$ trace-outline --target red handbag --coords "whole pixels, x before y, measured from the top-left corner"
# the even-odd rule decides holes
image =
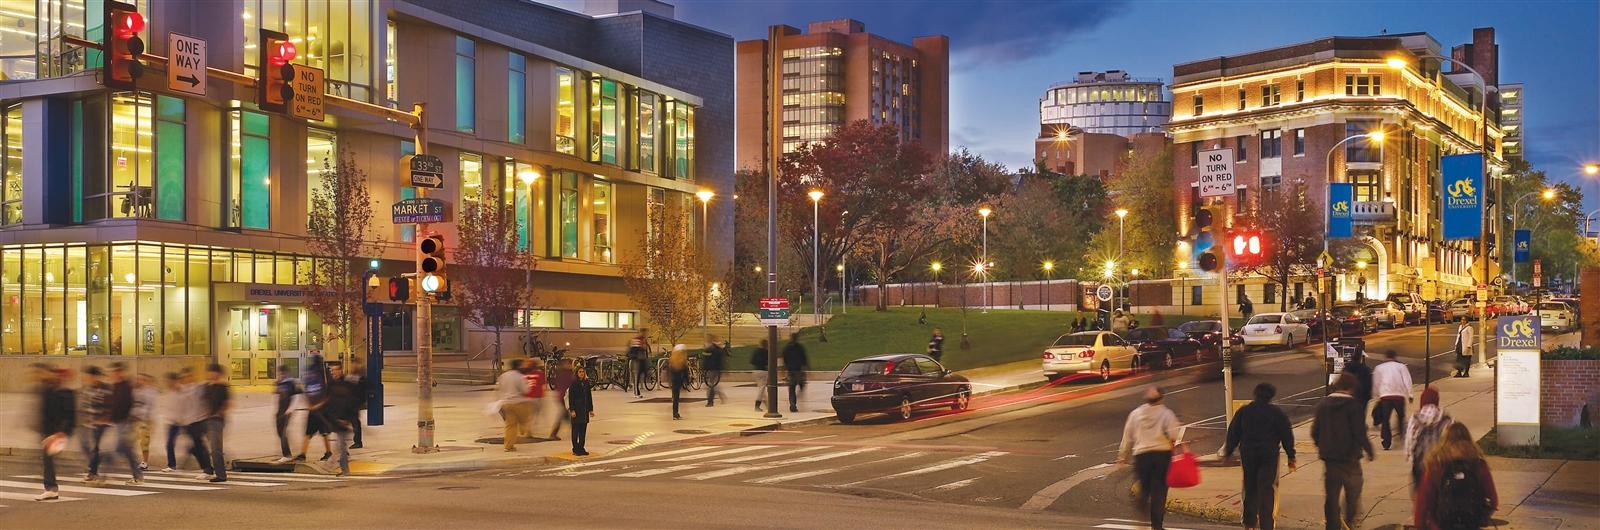
[[[1200,473],[1196,456],[1189,451],[1186,444],[1180,444],[1178,447],[1181,452],[1175,453],[1171,458],[1171,463],[1166,477],[1168,488],[1187,488],[1196,486],[1200,484]]]

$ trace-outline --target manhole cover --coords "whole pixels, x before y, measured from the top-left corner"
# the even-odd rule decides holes
[[[449,491],[460,491],[475,490],[480,488],[473,486],[446,486],[437,488],[438,490]]]
[[[695,429],[683,429],[672,431],[678,434],[695,435],[710,434],[710,431]]]

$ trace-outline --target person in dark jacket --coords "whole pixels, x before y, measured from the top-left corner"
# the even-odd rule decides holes
[[[1489,517],[1499,508],[1499,497],[1489,466],[1474,442],[1469,430],[1462,423],[1452,423],[1446,428],[1443,438],[1428,454],[1423,476],[1413,497],[1414,526],[1419,530],[1450,530],[1483,528],[1489,521]]]
[[[134,428],[132,412],[134,407],[133,385],[124,362],[115,362],[110,365],[110,391],[108,404],[111,422],[116,434],[115,453],[127,459],[133,477],[125,483],[129,485],[143,484],[143,471],[140,467],[137,455],[133,449]]]
[[[1370,462],[1376,456],[1366,430],[1364,405],[1353,396],[1357,379],[1349,374],[1342,374],[1332,385],[1332,392],[1317,405],[1311,430],[1311,434],[1325,467],[1324,479],[1325,499],[1324,506],[1326,530],[1341,530],[1355,527],[1363,481],[1360,459],[1364,452]],[[1340,499],[1342,491],[1343,497],[1342,511]]]
[[[33,366],[33,376],[38,384],[39,404],[39,422],[37,428],[41,438],[42,473],[44,492],[33,498],[38,501],[53,500],[59,498],[53,451],[66,443],[65,441],[75,427],[76,415],[76,397],[73,391],[64,387],[61,383],[61,376],[51,365],[36,362]]]
[[[101,444],[106,432],[112,426],[111,417],[111,386],[104,381],[104,373],[98,366],[88,366],[81,373],[81,381],[78,393],[80,403],[78,409],[80,423],[79,447],[87,461],[87,472],[85,483],[95,486],[103,484],[104,480],[98,473],[102,452]]]
[[[291,368],[286,364],[280,364],[278,368],[278,379],[274,382],[275,408],[274,421],[276,434],[279,440],[281,456],[274,463],[286,463],[293,460],[289,438],[288,427],[291,421],[292,412],[291,408],[294,396],[300,394],[298,382],[293,376]]]
[[[568,413],[571,423],[571,439],[573,455],[585,456],[589,454],[585,449],[587,426],[591,418],[595,416],[591,386],[585,369],[581,365],[576,368],[575,379],[566,392],[566,402]]]
[[[708,334],[706,338],[706,345],[703,351],[700,366],[703,380],[707,389],[706,407],[714,406],[716,399],[719,395],[725,404],[727,396],[719,387],[722,372],[727,362],[728,351],[719,343],[715,335]]]
[[[350,370],[346,371],[344,378],[353,384],[353,388],[356,392],[355,399],[353,406],[348,412],[353,434],[353,443],[348,447],[352,449],[363,449],[362,436],[362,430],[361,411],[366,409],[368,400],[371,394],[371,385],[367,378],[364,366],[358,362],[352,361]]]
[[[1363,356],[1351,362],[1346,363],[1342,373],[1351,375],[1354,379],[1355,386],[1350,393],[1361,405],[1363,411],[1369,410],[1369,405],[1372,399],[1373,389],[1373,371],[1366,363]],[[1375,427],[1378,423],[1376,414],[1372,414],[1372,422]]]
[[[201,407],[206,443],[211,461],[211,468],[214,475],[208,482],[217,483],[226,482],[227,461],[224,452],[224,433],[226,416],[232,406],[231,391],[226,380],[224,368],[219,364],[208,364],[206,375],[207,379],[201,388]]]
[[[331,377],[327,390],[327,398],[322,410],[337,441],[337,461],[340,471],[336,474],[341,476],[349,474],[349,450],[351,446],[350,439],[358,418],[361,387],[359,383],[348,378],[343,372],[342,364],[335,362],[328,362]]]
[[[938,361],[942,360],[943,344],[945,340],[941,327],[935,327],[929,340],[928,345],[928,353],[934,360]]]
[[[1231,458],[1235,450],[1239,450],[1243,476],[1243,521],[1246,528],[1272,530],[1275,525],[1276,491],[1277,487],[1279,448],[1287,455],[1289,467],[1295,470],[1296,464],[1293,432],[1286,414],[1271,402],[1276,393],[1275,387],[1269,383],[1259,383],[1254,390],[1254,401],[1238,410],[1229,426],[1223,456],[1225,460]]]
[[[750,358],[750,363],[754,372],[753,376],[756,382],[756,390],[755,409],[759,411],[768,395],[767,385],[769,378],[767,374],[769,366],[769,345],[767,339],[762,339]]]
[[[791,412],[798,412],[798,393],[803,390],[805,383],[805,369],[810,365],[805,348],[799,342],[798,333],[793,333],[790,342],[783,348],[782,355],[785,368],[788,374],[790,408]]]

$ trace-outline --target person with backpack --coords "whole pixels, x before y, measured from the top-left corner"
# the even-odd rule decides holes
[[[1419,530],[1454,530],[1482,528],[1488,524],[1490,516],[1498,509],[1499,499],[1490,469],[1465,425],[1453,422],[1447,427],[1443,438],[1436,447],[1429,451],[1424,466],[1423,476],[1413,500],[1414,526]]]
[[[630,340],[626,355],[629,363],[633,368],[629,371],[634,378],[633,385],[636,397],[642,397],[642,385],[650,369],[648,361],[650,346],[647,338],[648,330],[642,327],[638,334]]]
[[[1332,392],[1317,405],[1310,433],[1324,465],[1324,481],[1325,499],[1324,504],[1325,526],[1326,530],[1342,530],[1356,527],[1355,519],[1359,511],[1363,479],[1360,458],[1364,452],[1369,461],[1375,459],[1375,453],[1367,433],[1364,418],[1364,404],[1353,395],[1357,382],[1353,375],[1346,373],[1340,375],[1331,386]]]
[[[1243,499],[1243,521],[1246,528],[1272,530],[1275,525],[1279,448],[1286,454],[1290,470],[1297,467],[1292,428],[1286,414],[1270,402],[1276,394],[1276,389],[1271,383],[1259,383],[1254,390],[1254,401],[1238,410],[1229,425],[1223,455],[1223,460],[1229,460],[1237,447],[1239,451],[1243,476],[1242,495]]]
[[[1447,427],[1453,423],[1453,418],[1439,406],[1439,393],[1434,387],[1428,386],[1421,392],[1420,406],[1408,423],[1404,441],[1407,460],[1411,465],[1412,484],[1413,494],[1421,481],[1423,465],[1427,454],[1438,443]]]
[[[766,339],[762,339],[749,360],[753,370],[753,374],[756,384],[756,391],[755,408],[758,412],[761,409],[768,392],[767,390],[769,359],[769,344]]]

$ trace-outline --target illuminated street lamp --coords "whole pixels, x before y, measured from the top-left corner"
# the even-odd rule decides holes
[[[702,204],[701,230],[701,243],[699,251],[703,258],[707,248],[707,235],[709,226],[708,207],[709,202],[716,194],[712,191],[703,189],[696,192],[695,196]],[[703,335],[708,331],[709,319],[709,289],[703,287],[702,292],[703,303],[702,320]]]
[[[842,262],[835,267],[839,275],[841,288],[841,312],[847,314],[848,292],[848,287],[845,282],[846,281],[845,266],[843,260]]]
[[[813,320],[814,326],[819,320],[818,305],[821,301],[820,297],[819,276],[820,263],[819,259],[820,237],[819,204],[824,194],[821,190],[811,190],[807,194],[813,204],[813,225],[814,231],[813,254]]]
[[[1539,195],[1542,200],[1549,201],[1556,197],[1556,191],[1552,188],[1548,188],[1541,191],[1527,192],[1514,201],[1512,212],[1513,228],[1513,235],[1514,239],[1519,227],[1520,215],[1522,211],[1520,207],[1522,201],[1535,195]],[[1515,255],[1515,248],[1513,252],[1511,280],[1514,284],[1518,279],[1518,267]]]
[[[1050,311],[1051,307],[1049,294],[1050,286],[1050,282],[1052,278],[1055,265],[1052,260],[1046,260],[1042,263],[1041,267],[1044,272],[1046,277],[1046,281],[1042,287],[1043,291],[1042,295],[1045,299],[1046,311]]]
[[[938,285],[940,273],[942,269],[942,263],[936,260],[931,262],[930,267],[934,282],[933,288],[935,293],[935,302],[934,307],[937,308],[939,307],[940,286]]]
[[[982,242],[981,263],[986,264],[990,263],[987,257],[987,220],[993,212],[992,208],[987,205],[983,205],[977,210],[982,220]],[[983,296],[984,306],[981,312],[986,313],[990,304],[987,277],[984,271],[985,267],[980,267],[976,270],[982,275],[983,284]]]

